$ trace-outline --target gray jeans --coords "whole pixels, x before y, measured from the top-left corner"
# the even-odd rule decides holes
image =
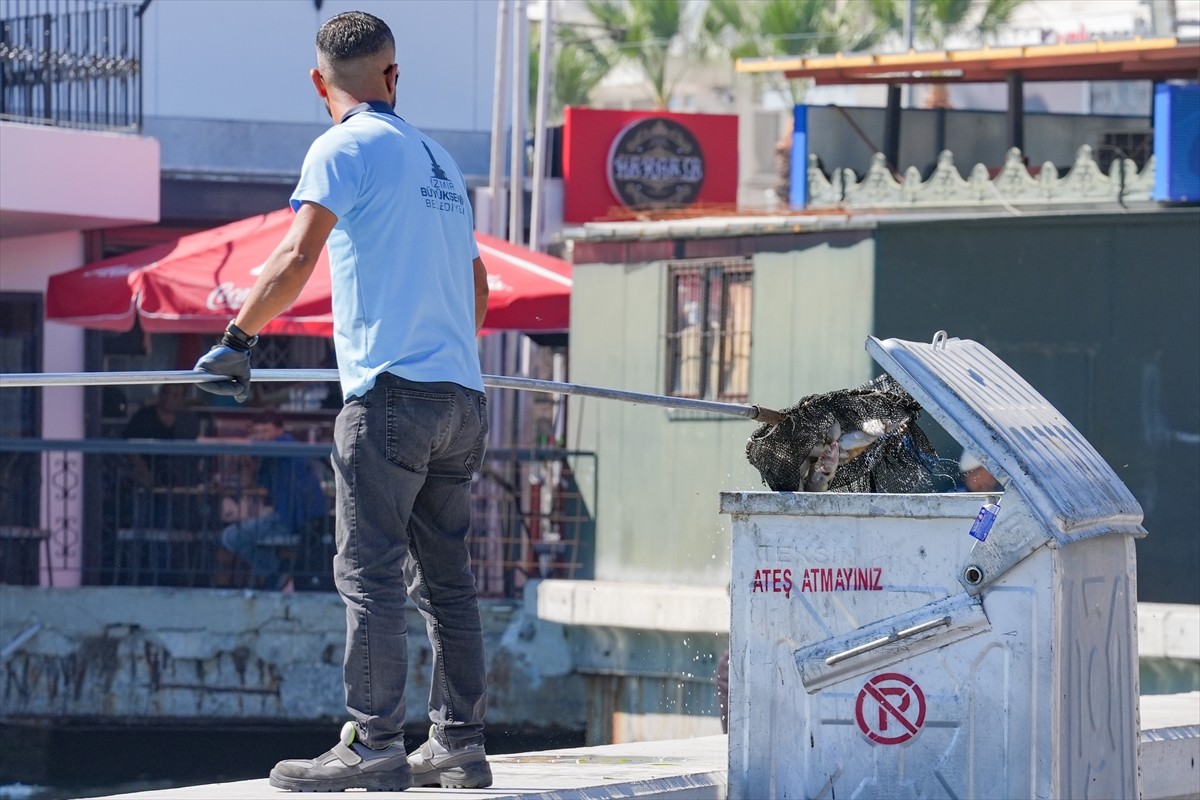
[[[451,383],[414,383],[385,372],[368,392],[347,402],[336,419],[333,462],[337,492],[335,582],[348,610],[344,676],[347,706],[364,744],[379,749],[403,738],[408,660],[405,598],[410,596],[425,619],[433,654],[428,715],[445,743],[458,747],[481,742],[486,701],[485,666],[476,587],[466,542],[470,524],[470,481],[483,458],[488,427],[485,395]]]

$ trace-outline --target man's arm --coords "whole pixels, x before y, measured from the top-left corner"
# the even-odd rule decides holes
[[[231,322],[218,345],[214,347],[197,362],[195,370],[224,377],[224,381],[199,383],[200,388],[211,393],[233,396],[240,403],[249,398],[251,377],[250,352],[262,328],[295,301],[310,277],[330,232],[338,218],[327,209],[315,203],[306,202],[301,204],[288,231],[264,264],[260,274],[235,320]]]
[[[482,329],[487,310],[489,292],[486,269],[481,258],[477,257],[473,260],[474,276],[475,306],[475,324],[477,333]]]
[[[294,302],[309,279],[329,235],[337,221],[337,217],[323,206],[305,201],[299,208],[287,233],[269,257],[234,322],[247,335],[254,336],[273,319]]]

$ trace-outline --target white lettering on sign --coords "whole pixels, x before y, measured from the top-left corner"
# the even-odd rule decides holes
[[[98,278],[100,279],[124,277],[140,268],[128,265],[117,265],[97,268],[85,272],[83,277],[90,278]]]
[[[206,308],[216,311],[225,309],[232,310],[238,310],[243,306],[251,290],[249,287],[240,287],[231,282],[223,282],[212,289],[206,299]]]
[[[704,179],[703,162],[700,158],[691,157],[687,158],[655,156],[618,156],[613,159],[613,168],[616,179],[623,180],[644,179],[665,181],[670,180],[698,183]]]

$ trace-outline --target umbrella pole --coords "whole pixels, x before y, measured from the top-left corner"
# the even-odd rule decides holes
[[[515,377],[483,375],[484,385],[494,388],[594,397],[638,404],[740,417],[776,425],[783,417],[779,412],[764,407],[641,393],[586,385]],[[0,374],[0,389],[57,386],[142,385],[153,384],[180,383],[184,384],[223,381],[227,378],[199,371],[178,370],[174,371],[139,371],[88,373],[20,373]],[[256,382],[333,382],[338,380],[338,371],[334,369],[259,369],[252,372],[252,380]]]

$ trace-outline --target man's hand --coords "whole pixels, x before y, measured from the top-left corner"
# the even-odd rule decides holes
[[[195,366],[196,370],[227,377],[228,381],[203,382],[199,384],[200,388],[214,394],[232,396],[239,403],[243,403],[249,398],[251,373],[249,356],[253,343],[257,338],[247,341],[227,331],[223,337],[221,342],[199,359]]]
[[[242,328],[258,332],[296,300],[311,274],[337,218],[333,213],[318,204],[306,201],[300,205],[288,232],[262,266],[259,276],[234,321],[230,324],[220,342],[194,365],[196,370],[225,377],[229,380],[199,383],[202,389],[215,394],[232,396],[240,403],[248,399],[251,374],[249,354],[258,337],[247,335]]]

